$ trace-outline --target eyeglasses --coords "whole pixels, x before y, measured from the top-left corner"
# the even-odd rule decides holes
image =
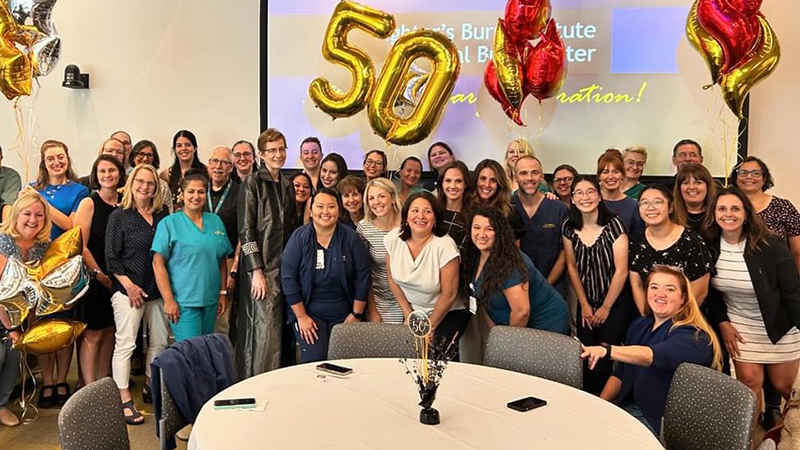
[[[215,158],[211,158],[213,159],[209,159],[209,165],[219,165],[232,166],[233,163],[229,161]]]
[[[662,199],[656,199],[652,201],[646,200],[644,200],[639,202],[639,207],[642,209],[649,209],[651,206],[656,209],[660,209],[661,208],[665,205],[666,201]]]
[[[586,192],[578,190],[573,192],[573,196],[577,198],[581,198],[585,196],[588,197],[593,197],[597,195],[598,195],[598,191],[596,189],[590,188],[585,191]]]
[[[154,158],[154,154],[152,153],[144,152],[140,152],[136,154],[135,159],[152,159]]]
[[[108,154],[124,155],[124,149],[104,148],[103,151],[103,153]]]
[[[142,179],[138,178],[134,178],[134,182],[135,182],[140,185],[143,185],[149,188],[154,188],[156,187],[156,183],[152,181],[146,181]]]
[[[263,150],[261,150],[262,155],[264,154],[273,155],[277,153],[285,154],[287,150],[287,147],[283,146],[285,147],[272,148],[268,148]]]
[[[752,176],[750,177],[757,178],[761,178],[763,175],[763,171],[759,169],[752,170],[738,169],[737,168],[736,172],[738,176],[745,177]]]
[[[569,184],[573,183],[574,177],[568,176],[570,177],[566,177],[556,178],[553,180],[554,184],[560,184],[564,183]]]
[[[253,157],[253,152],[247,151],[245,152],[235,152],[234,151],[233,156],[235,159],[246,158],[248,159]]]
[[[364,167],[374,167],[383,166],[383,161],[381,161],[368,159],[363,163]]]

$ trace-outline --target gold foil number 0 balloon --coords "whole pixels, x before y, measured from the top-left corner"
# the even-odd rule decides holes
[[[343,92],[332,86],[328,80],[321,78],[314,79],[309,88],[309,95],[313,101],[321,110],[335,118],[351,116],[364,109],[375,82],[375,70],[371,58],[361,50],[348,44],[347,35],[351,29],[356,28],[383,39],[391,35],[395,27],[394,17],[384,12],[349,1],[342,1],[336,7],[328,26],[322,48],[323,57],[330,62],[343,66],[350,72],[353,82],[348,92]]]
[[[437,124],[444,110],[452,92],[460,70],[460,63],[457,51],[453,43],[443,34],[429,30],[419,30],[403,36],[397,40],[384,64],[369,105],[368,113],[373,130],[388,142],[398,145],[410,145],[425,139]],[[406,118],[397,117],[393,107],[406,88],[405,81],[413,63],[417,58],[428,58],[432,63],[432,70],[423,92],[413,112]]]

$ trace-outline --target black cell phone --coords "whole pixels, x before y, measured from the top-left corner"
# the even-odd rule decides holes
[[[336,375],[347,375],[353,372],[353,369],[345,367],[330,363],[322,363],[318,365],[317,364],[316,368],[321,371],[327,372]]]
[[[217,400],[214,402],[214,406],[219,408],[220,407],[229,407],[249,405],[255,405],[256,401],[254,398],[239,398],[235,399],[229,399]]]
[[[508,408],[518,411],[523,412],[529,411],[546,405],[548,404],[545,400],[534,397],[527,397],[525,398],[510,402],[507,404]]]

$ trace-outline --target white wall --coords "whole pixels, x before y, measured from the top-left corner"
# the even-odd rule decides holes
[[[40,79],[41,87],[37,100],[23,99],[23,116],[28,123],[28,105],[33,105],[33,115],[39,130],[29,133],[36,145],[28,150],[30,157],[29,172],[33,177],[39,162],[38,147],[45,139],[54,138],[67,142],[78,174],[88,173],[102,141],[116,129],[124,129],[131,133],[133,140],[150,139],[158,146],[163,168],[171,162],[170,148],[172,135],[183,127],[197,134],[201,157],[205,160],[213,147],[220,144],[229,145],[238,139],[256,140],[259,132],[259,0],[147,0],[125,1],[93,0],[60,0],[54,8],[55,24],[62,38],[61,61],[52,74]],[[20,169],[22,165],[13,148],[17,133],[11,104],[0,95],[0,144],[4,149],[4,164]],[[71,90],[61,87],[64,66],[75,63],[91,75],[91,91]]]
[[[133,1],[61,0],[55,7],[55,22],[63,40],[61,63],[51,75],[40,79],[41,89],[35,102],[25,98],[23,112],[28,124],[28,105],[32,104],[38,130],[32,134],[36,147],[29,149],[31,157],[29,173],[34,174],[38,160],[38,144],[50,137],[64,140],[70,147],[78,174],[87,173],[103,139],[116,129],[126,129],[136,139],[149,138],[158,145],[163,167],[172,160],[169,150],[171,137],[177,129],[186,128],[197,133],[202,159],[206,158],[212,147],[219,144],[229,144],[240,138],[255,140],[259,131],[259,0],[145,0]],[[800,3],[796,0],[768,0],[762,8],[779,37],[783,52],[781,64],[773,75],[751,91],[750,153],[761,157],[768,163],[776,178],[775,194],[787,197],[800,205],[800,153],[796,149],[796,105],[800,105],[800,89],[796,75],[800,70]],[[19,168],[23,166],[12,148],[17,135],[11,103],[0,99],[0,142],[5,150],[4,164]],[[75,91],[62,88],[63,69],[68,64],[77,64],[91,75],[92,90]]]
[[[800,2],[795,0],[768,0],[763,3],[762,10],[777,34],[782,51],[782,60],[773,75],[751,90],[750,117],[749,153],[763,159],[768,165],[775,179],[776,184],[771,193],[790,199],[796,206],[800,206],[800,152],[798,148],[798,106],[800,106],[800,83],[798,76],[800,69]]]

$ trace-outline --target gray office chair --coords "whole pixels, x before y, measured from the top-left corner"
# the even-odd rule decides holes
[[[484,365],[524,373],[564,384],[580,389],[582,385],[583,365],[580,357],[581,351],[580,342],[568,336],[541,330],[527,328],[503,326],[496,326],[491,329],[488,337],[484,359]]]
[[[59,437],[62,449],[67,450],[129,450],[130,446],[127,427],[119,392],[115,382],[110,377],[106,377],[85,386],[71,396],[61,410],[58,416]]]
[[[328,359],[371,358],[414,358],[415,354],[412,334],[406,325],[400,324],[370,323],[343,323],[333,326],[331,333],[328,352]]]
[[[678,368],[671,383],[664,413],[662,431],[664,442],[669,450],[749,450],[752,437],[752,421],[756,403],[756,397],[748,387],[735,379],[710,368],[684,362]]]

